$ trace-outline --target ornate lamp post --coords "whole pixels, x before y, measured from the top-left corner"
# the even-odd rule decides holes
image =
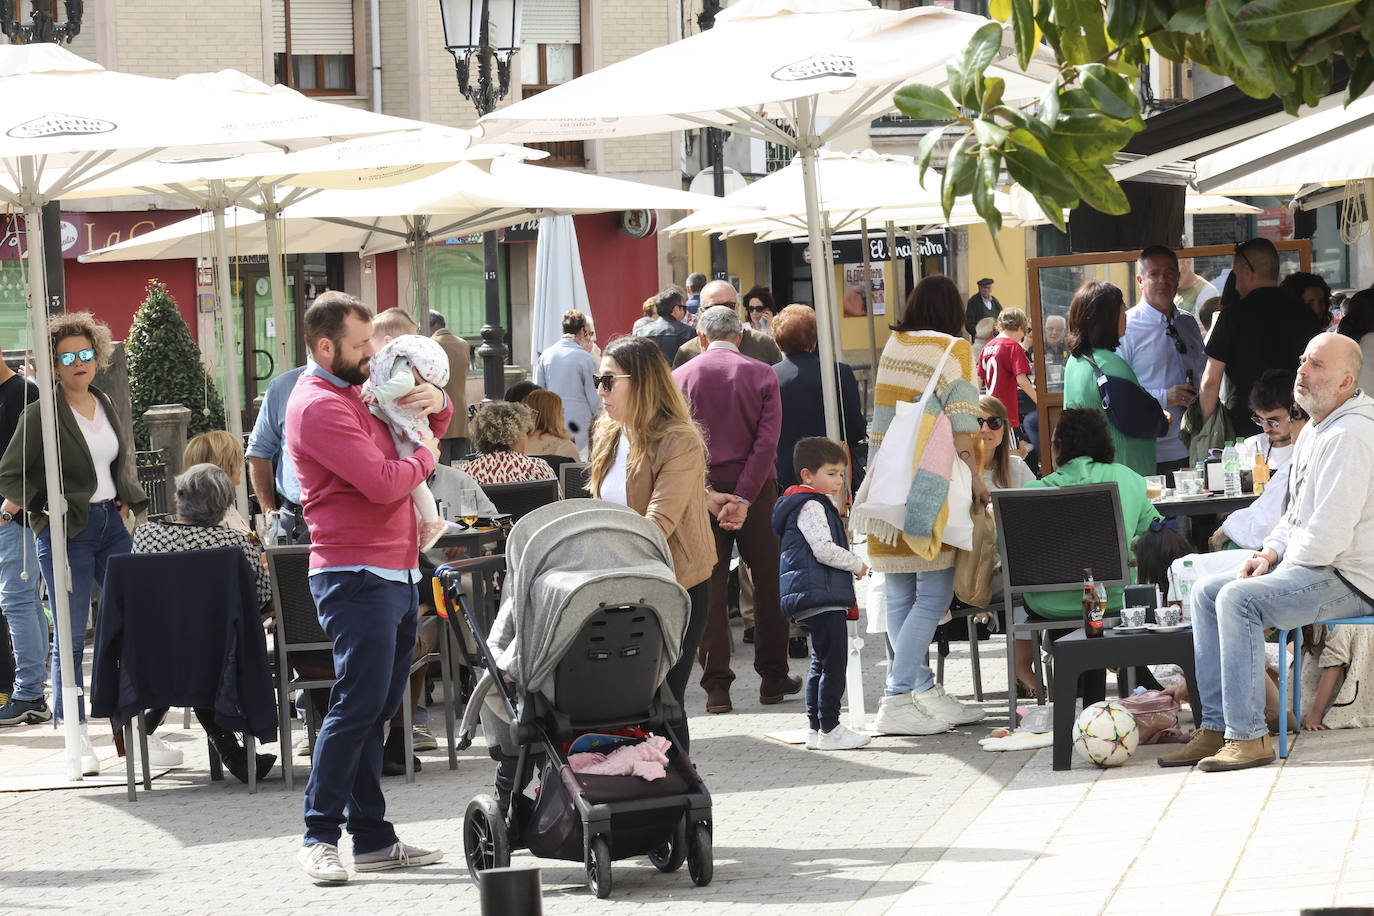
[[[479,116],[490,113],[509,90],[512,57],[519,48],[523,0],[439,0],[446,48],[454,55],[459,89],[474,105]],[[495,229],[483,233],[483,253],[485,296],[485,323],[481,330],[482,343],[477,352],[483,361],[485,394],[488,400],[499,400],[504,393],[505,335],[501,322],[497,237]],[[470,68],[473,57],[477,59],[477,78],[475,84],[471,81]]]
[[[12,44],[69,43],[80,31],[84,8],[84,0],[64,0],[66,21],[60,24],[55,20],[56,4],[53,0],[31,0],[30,24],[17,21],[17,0],[0,0],[0,30]],[[64,310],[65,290],[62,257],[61,230],[61,205],[59,201],[51,201],[42,208],[42,215],[49,312],[58,314]]]

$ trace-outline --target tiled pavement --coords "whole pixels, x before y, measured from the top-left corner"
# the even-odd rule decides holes
[[[1142,748],[1122,769],[1051,771],[1049,750],[994,754],[978,748],[987,724],[928,739],[882,738],[863,750],[827,755],[781,744],[762,736],[802,726],[800,702],[762,708],[753,671],[737,668],[734,714],[707,717],[701,691],[691,693],[695,760],[714,796],[716,880],[707,888],[694,888],[685,872],[661,876],[645,860],[616,863],[612,899],[599,902],[586,891],[579,866],[516,854],[513,864],[542,867],[545,913],[696,913],[1161,914],[1297,913],[1303,907],[1374,903],[1374,798],[1370,797],[1371,741],[1361,730],[1304,735],[1287,763],[1229,775],[1156,768],[1157,748]],[[446,848],[448,860],[426,869],[361,876],[345,887],[315,888],[294,865],[306,762],[297,765],[297,791],[287,794],[276,772],[253,797],[238,783],[210,784],[201,733],[171,730],[167,737],[186,751],[188,765],[155,781],[154,790],[130,805],[122,787],[0,793],[0,911],[21,913],[282,913],[321,909],[368,913],[479,912],[479,897],[462,866],[461,816],[472,794],[491,791],[492,765],[479,748],[463,753],[456,771],[448,771],[443,752],[428,752],[416,785],[387,779],[389,810],[407,841]],[[0,775],[58,765],[60,740],[50,728],[0,730]],[[965,646],[956,645],[948,670],[951,692],[966,695],[972,690]],[[983,643],[985,684],[995,689],[1002,677],[1001,640]],[[881,652],[865,649],[868,709],[875,709],[882,671]],[[993,692],[986,703],[993,724],[1005,708]]]

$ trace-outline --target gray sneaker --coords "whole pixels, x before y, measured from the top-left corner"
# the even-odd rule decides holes
[[[444,853],[440,850],[428,850],[407,845],[398,841],[390,846],[370,852],[354,855],[354,867],[357,872],[377,871],[397,868],[418,867],[436,863],[442,860]]]
[[[315,843],[301,847],[298,851],[298,860],[308,876],[318,882],[329,884],[341,884],[348,882],[349,876],[339,857],[337,845],[322,843]]]
[[[16,726],[46,722],[52,720],[52,714],[43,695],[34,699],[26,700],[11,698],[0,707],[0,726]]]
[[[437,740],[425,725],[415,724],[412,728],[413,750],[417,752],[434,750],[438,749],[438,744]]]

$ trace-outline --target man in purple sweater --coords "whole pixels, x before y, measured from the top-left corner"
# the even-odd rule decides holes
[[[674,378],[688,399],[708,442],[708,501],[712,514],[718,559],[711,580],[708,620],[698,652],[703,671],[701,683],[707,694],[707,712],[720,713],[732,711],[729,690],[735,674],[731,671],[726,596],[732,548],[737,543],[742,561],[758,573],[755,582],[755,669],[761,677],[759,702],[770,705],[800,691],[803,681],[789,673],[786,653],[788,629],[779,607],[779,542],[770,525],[777,492],[775,461],[781,423],[781,405],[777,376],[768,364],[742,355],[737,348],[744,332],[738,315],[729,306],[715,306],[701,311],[697,325],[704,353],[673,371]]]
[[[439,862],[444,853],[402,844],[386,817],[381,786],[384,726],[400,705],[407,680],[417,628],[418,543],[415,516],[408,494],[432,473],[438,453],[437,437],[445,431],[452,411],[442,391],[429,384],[416,386],[406,407],[428,410],[432,437],[410,457],[399,459],[389,428],[362,402],[358,386],[369,378],[372,314],[358,299],[340,292],[326,292],[305,313],[305,336],[313,361],[290,394],[285,421],[286,445],[299,479],[304,516],[312,535],[310,586],[322,627],[332,640],[336,680],[315,747],[313,766],[304,797],[305,836],[297,858],[308,875],[320,883],[343,883],[349,879],[337,849],[344,821],[353,839],[354,869],[364,872]]]

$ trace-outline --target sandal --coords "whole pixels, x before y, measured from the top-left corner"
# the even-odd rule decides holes
[[[1017,699],[1022,699],[1039,700],[1038,687],[1034,685],[1029,686],[1018,680],[1017,683]]]

